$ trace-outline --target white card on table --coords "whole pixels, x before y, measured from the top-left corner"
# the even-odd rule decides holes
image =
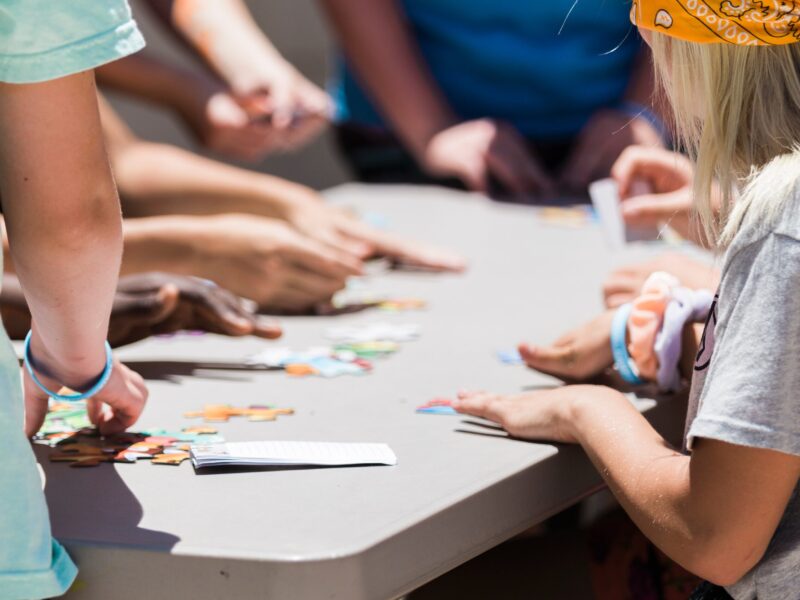
[[[621,249],[626,243],[625,225],[622,216],[619,193],[617,183],[611,178],[594,182],[589,187],[589,192],[595,209],[605,234],[606,239],[610,247],[615,250]]]
[[[397,457],[388,445],[376,443],[346,443],[287,441],[260,441],[258,442],[233,442],[192,445],[190,450],[192,462],[196,468],[227,466],[316,466],[397,465]]]

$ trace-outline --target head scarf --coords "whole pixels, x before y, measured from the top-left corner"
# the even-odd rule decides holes
[[[744,46],[783,45],[800,41],[800,0],[633,0],[631,19],[637,26],[687,41],[701,43],[727,43]]]

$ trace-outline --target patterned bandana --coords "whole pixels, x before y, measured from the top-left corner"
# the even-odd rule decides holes
[[[744,46],[783,45],[800,41],[800,0],[633,0],[631,19],[638,27],[658,32],[687,41],[701,43],[727,43]]]

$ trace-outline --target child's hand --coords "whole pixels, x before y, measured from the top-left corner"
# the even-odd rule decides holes
[[[554,196],[555,185],[538,160],[529,150],[523,136],[510,124],[489,119],[479,119],[458,124],[443,130],[432,136],[424,150],[421,161],[426,171],[437,177],[457,177],[471,190],[491,194],[491,181],[494,177],[514,197],[522,199],[531,196]]]
[[[541,347],[528,344],[521,344],[518,349],[523,359],[530,368],[564,379],[582,381],[599,374],[614,363],[610,344],[610,334],[614,311],[606,311],[597,318],[560,338],[550,347]]]
[[[230,336],[251,335],[267,339],[279,338],[282,332],[280,326],[273,320],[255,314],[247,302],[217,285],[196,278],[157,272],[128,275],[120,279],[114,301],[109,328],[109,343],[114,347],[138,341],[155,334],[166,334],[184,330],[198,330]]]
[[[96,426],[103,435],[107,435],[122,432],[131,426],[137,421],[143,410],[148,397],[148,391],[142,377],[115,359],[111,377],[105,387],[98,394],[87,401],[88,416],[91,422]],[[111,411],[103,410],[106,404]]]
[[[261,307],[276,311],[299,313],[309,310],[318,303],[330,300],[334,293],[344,287],[349,276],[363,274],[363,263],[352,255],[322,244],[299,233],[287,224],[276,220],[246,215],[231,214],[208,217],[186,218],[180,229],[185,233],[179,241],[187,246],[181,257],[182,263],[177,270],[210,280],[238,295],[252,299]]]
[[[536,391],[513,395],[504,395],[481,392],[460,392],[456,401],[452,405],[458,412],[490,420],[500,425],[513,437],[534,440],[543,440],[567,443],[578,443],[574,430],[572,414],[574,405],[577,400],[598,397],[611,393],[611,389],[601,386],[575,385],[562,387],[550,390]]]
[[[622,202],[622,214],[627,225],[637,227],[657,227],[666,222],[682,236],[700,245],[706,245],[704,237],[698,227],[694,226],[692,221],[694,168],[689,159],[678,153],[659,148],[639,146],[630,146],[621,154],[611,170],[611,175],[618,183]],[[636,188],[650,190],[649,193],[639,193]],[[718,193],[715,187],[713,194]]]
[[[675,253],[668,253],[648,261],[627,266],[616,270],[609,275],[603,286],[603,291],[606,307],[615,308],[635,299],[640,292],[644,283],[651,274],[657,271],[662,271],[672,274],[680,280],[682,286],[692,289],[703,289],[714,290],[719,286],[720,272],[716,267],[703,263],[683,254]]]
[[[143,410],[148,396],[148,391],[141,376],[131,370],[115,359],[111,377],[100,393],[87,401],[88,415],[92,423],[96,425],[102,434],[107,435],[123,431],[135,423]],[[42,427],[48,406],[48,396],[33,383],[27,371],[23,369],[25,405],[25,433],[30,438]],[[58,384],[45,377],[40,377],[45,384],[55,391],[59,389]],[[104,404],[108,405],[110,412],[104,411]]]
[[[462,272],[466,266],[465,260],[454,252],[395,235],[374,227],[363,221],[351,212],[339,206],[329,204],[316,192],[304,186],[296,185],[288,189],[283,198],[286,221],[296,230],[312,239],[362,260],[377,256],[387,257],[401,263],[437,271]]]

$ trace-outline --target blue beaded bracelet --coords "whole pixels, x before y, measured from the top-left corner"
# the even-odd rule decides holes
[[[32,334],[29,330],[24,342],[24,365],[32,380],[36,386],[54,400],[69,402],[74,402],[87,399],[99,393],[109,380],[111,376],[113,368],[113,357],[111,348],[108,342],[105,343],[106,358],[106,362],[104,370],[95,384],[88,390],[82,393],[68,394],[61,394],[55,393],[50,390],[40,381],[33,368],[30,345]]]
[[[613,357],[615,362],[614,367],[625,381],[633,385],[640,385],[645,382],[639,377],[637,368],[632,361],[628,352],[627,345],[627,328],[628,320],[632,310],[632,304],[628,303],[621,306],[616,312],[613,319],[611,329],[611,348]]]

